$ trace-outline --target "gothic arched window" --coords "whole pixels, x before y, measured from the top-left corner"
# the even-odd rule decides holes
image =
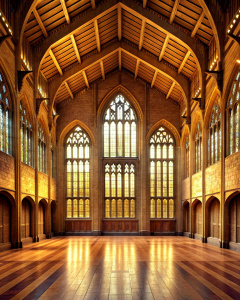
[[[227,109],[227,126],[228,147],[227,151],[228,155],[230,155],[240,150],[239,128],[240,124],[239,112],[240,98],[240,71],[239,71],[234,81],[228,102]]]
[[[195,138],[195,169],[196,173],[199,172],[202,168],[202,131],[201,122],[199,119],[198,123]]]
[[[185,171],[185,178],[189,177],[190,171],[189,173],[190,164],[189,166],[190,158],[190,152],[189,139],[189,135],[186,136],[185,149],[185,165],[184,163]]]
[[[39,124],[38,129],[38,170],[41,172],[45,173],[47,172],[46,163],[47,157],[46,144],[46,140],[45,133],[41,124]]]
[[[164,128],[160,127],[152,136],[150,140],[150,218],[174,218],[174,171],[175,145],[174,140],[171,134]]]
[[[33,166],[33,143],[32,128],[31,123],[27,114],[26,110],[23,105],[23,103],[20,103],[20,123],[21,143],[21,161],[29,165],[29,166]]]
[[[129,102],[123,95],[119,94],[111,102],[104,113],[103,120],[103,137],[104,175],[105,185],[104,192],[105,214],[105,218],[135,218],[136,212],[136,190],[135,185],[136,167],[134,159],[137,157],[137,118],[134,110]]]
[[[74,130],[69,136],[66,142],[66,174],[67,190],[66,201],[67,211],[66,218],[90,218],[90,152],[90,140],[86,132],[82,128],[78,126]]]
[[[216,101],[215,103],[212,112],[212,113],[209,126],[208,137],[208,165],[211,165],[215,163],[220,160],[221,156],[221,117],[220,108],[217,103]]]
[[[0,73],[0,150],[9,154],[11,154],[11,139],[12,131],[11,133],[12,128],[11,124],[12,116],[12,110],[9,91],[5,80],[3,76],[1,70]]]

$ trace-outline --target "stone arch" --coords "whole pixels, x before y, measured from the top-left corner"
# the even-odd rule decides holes
[[[205,214],[206,232],[206,236],[209,237],[219,239],[221,238],[221,220],[220,203],[219,199],[213,196],[212,196],[206,201],[205,210]]]
[[[192,203],[192,227],[193,225],[192,231],[195,239],[199,239],[200,240],[202,239],[203,231],[203,215],[202,202],[198,199],[194,199],[194,200]]]
[[[217,86],[215,86],[211,94],[210,99],[207,104],[206,109],[204,121],[203,126],[203,127],[206,131],[209,127],[209,124],[212,113],[213,108],[216,100],[218,97],[218,100],[217,101],[221,111],[221,95],[219,90]]]
[[[183,231],[186,232],[190,232],[190,206],[189,201],[186,200],[183,204]]]
[[[175,126],[171,124],[171,123],[164,119],[162,119],[153,125],[151,129],[149,131],[146,137],[147,141],[149,141],[152,135],[158,128],[162,126],[166,128],[169,133],[173,135],[177,147],[180,146],[180,135],[178,131]]]
[[[240,67],[238,63],[235,63],[230,73],[229,79],[226,87],[223,93],[222,99],[223,101],[222,106],[223,104],[223,111],[225,111],[229,99],[229,95],[232,90],[233,82],[236,77],[237,73],[240,71]]]
[[[38,204],[38,236],[40,240],[45,234],[46,236],[47,224],[47,214],[48,204],[46,200],[45,199],[41,199]]]
[[[24,197],[21,202],[22,207],[21,214],[21,240],[22,242],[26,241],[30,241],[30,237],[32,239],[34,232],[34,218],[35,214],[34,213],[35,203],[33,199],[29,196],[25,197]]]

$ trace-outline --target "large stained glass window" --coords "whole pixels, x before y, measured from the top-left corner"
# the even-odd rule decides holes
[[[41,124],[39,122],[38,131],[38,170],[41,172],[46,173],[47,171],[46,164],[47,156],[46,158],[47,153],[46,148],[46,140],[45,133]]]
[[[220,107],[219,107],[217,102],[215,102],[212,113],[209,126],[208,137],[208,165],[211,165],[215,163],[220,160],[221,156],[221,118]]]
[[[11,124],[12,116],[12,109],[10,100],[9,91],[5,80],[3,75],[1,71],[0,72],[0,150],[9,154],[11,154],[11,139],[12,131],[11,133],[12,128]]]
[[[129,102],[123,95],[119,94],[111,101],[104,114],[103,121],[103,146],[104,166],[104,196],[105,218],[136,218],[136,200],[135,189],[136,161],[133,160],[137,157],[137,118],[134,110]]]
[[[202,129],[200,119],[198,122],[195,138],[195,169],[196,173],[200,171],[201,171],[202,167]]]
[[[105,218],[135,218],[135,200],[136,202],[135,193],[135,167],[133,163],[114,163],[110,164],[108,162],[105,166]]]
[[[228,101],[226,114],[227,114],[227,125],[228,131],[227,129],[228,147],[227,151],[228,155],[230,155],[240,150],[240,143],[239,132],[240,120],[239,116],[240,94],[240,71],[239,71],[236,76],[234,81],[233,84],[229,99]]]
[[[66,182],[67,186],[66,205],[66,218],[90,218],[90,141],[88,136],[82,128],[78,126],[74,130],[69,136],[66,143]]]
[[[32,127],[28,115],[24,106],[23,103],[20,103],[20,124],[21,144],[21,161],[29,165],[29,166],[33,166],[33,144]]]
[[[185,165],[184,163],[185,171],[185,178],[189,177],[190,161],[190,152],[189,139],[189,135],[186,136],[185,149]]]
[[[106,111],[104,115],[104,133],[103,131],[104,139],[104,157],[137,157],[137,121],[136,116],[133,109],[128,101],[122,95],[118,95],[110,104]]]
[[[152,136],[150,140],[150,218],[174,218],[174,163],[175,153],[174,140],[172,136],[164,127],[160,127]]]

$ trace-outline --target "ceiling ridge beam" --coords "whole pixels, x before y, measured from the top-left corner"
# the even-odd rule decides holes
[[[180,0],[175,0],[175,2],[170,16],[170,20],[169,21],[171,25],[173,22],[178,8]]]
[[[95,0],[91,0],[91,4],[93,10],[94,8],[95,10],[96,6]]]
[[[190,50],[188,50],[183,60],[182,61],[178,70],[178,72],[179,74],[182,70],[185,64],[191,53]]]
[[[123,69],[122,68],[122,56],[121,49],[119,49],[119,70]]]
[[[175,85],[175,81],[174,81],[171,86],[166,97],[166,99],[168,99]]]
[[[151,83],[151,89],[153,87],[158,74],[158,72],[156,69]]]
[[[139,50],[141,50],[143,45],[144,38],[145,26],[146,22],[143,18],[142,23],[140,35],[139,44]]]
[[[59,75],[63,75],[63,74],[62,70],[54,54],[50,48],[49,53],[55,65],[58,70],[58,72],[61,74]]]
[[[135,73],[135,80],[137,77],[139,68],[140,60],[141,59],[137,59]]]
[[[33,13],[43,33],[46,39],[48,36],[48,34],[44,25],[39,14],[38,15],[38,10],[37,12],[36,8],[33,8]]]
[[[73,99],[74,97],[68,83],[67,82],[66,80],[65,82],[65,86],[68,92],[69,93],[71,98]]]
[[[101,46],[99,32],[98,23],[96,18],[94,21],[95,35],[96,37],[97,49],[99,53],[101,50]]]
[[[164,43],[161,50],[159,57],[159,61],[161,61],[163,57],[169,41],[169,35],[167,34],[165,39],[164,42]]]
[[[103,80],[105,80],[105,74],[103,62],[101,59],[100,63],[101,71]]]
[[[87,87],[89,88],[89,84],[87,76],[85,70],[83,70],[82,73]]]
[[[120,5],[118,8],[118,36],[119,42],[122,38],[122,10]]]
[[[70,24],[70,19],[66,5],[65,0],[60,0],[62,7],[65,17],[65,18],[67,22],[67,24]]]
[[[203,20],[205,15],[204,10],[203,10],[198,19],[197,22],[194,27],[191,34],[191,37],[194,37]]]
[[[78,48],[76,42],[74,35],[72,33],[71,38],[71,40],[75,53],[77,57],[78,62],[81,63],[81,59]]]

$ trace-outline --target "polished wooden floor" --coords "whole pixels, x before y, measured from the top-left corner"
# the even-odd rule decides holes
[[[92,299],[203,299],[240,299],[240,253],[230,250],[222,249],[183,237],[61,237],[30,244],[21,249],[4,251],[0,253],[0,299]]]

